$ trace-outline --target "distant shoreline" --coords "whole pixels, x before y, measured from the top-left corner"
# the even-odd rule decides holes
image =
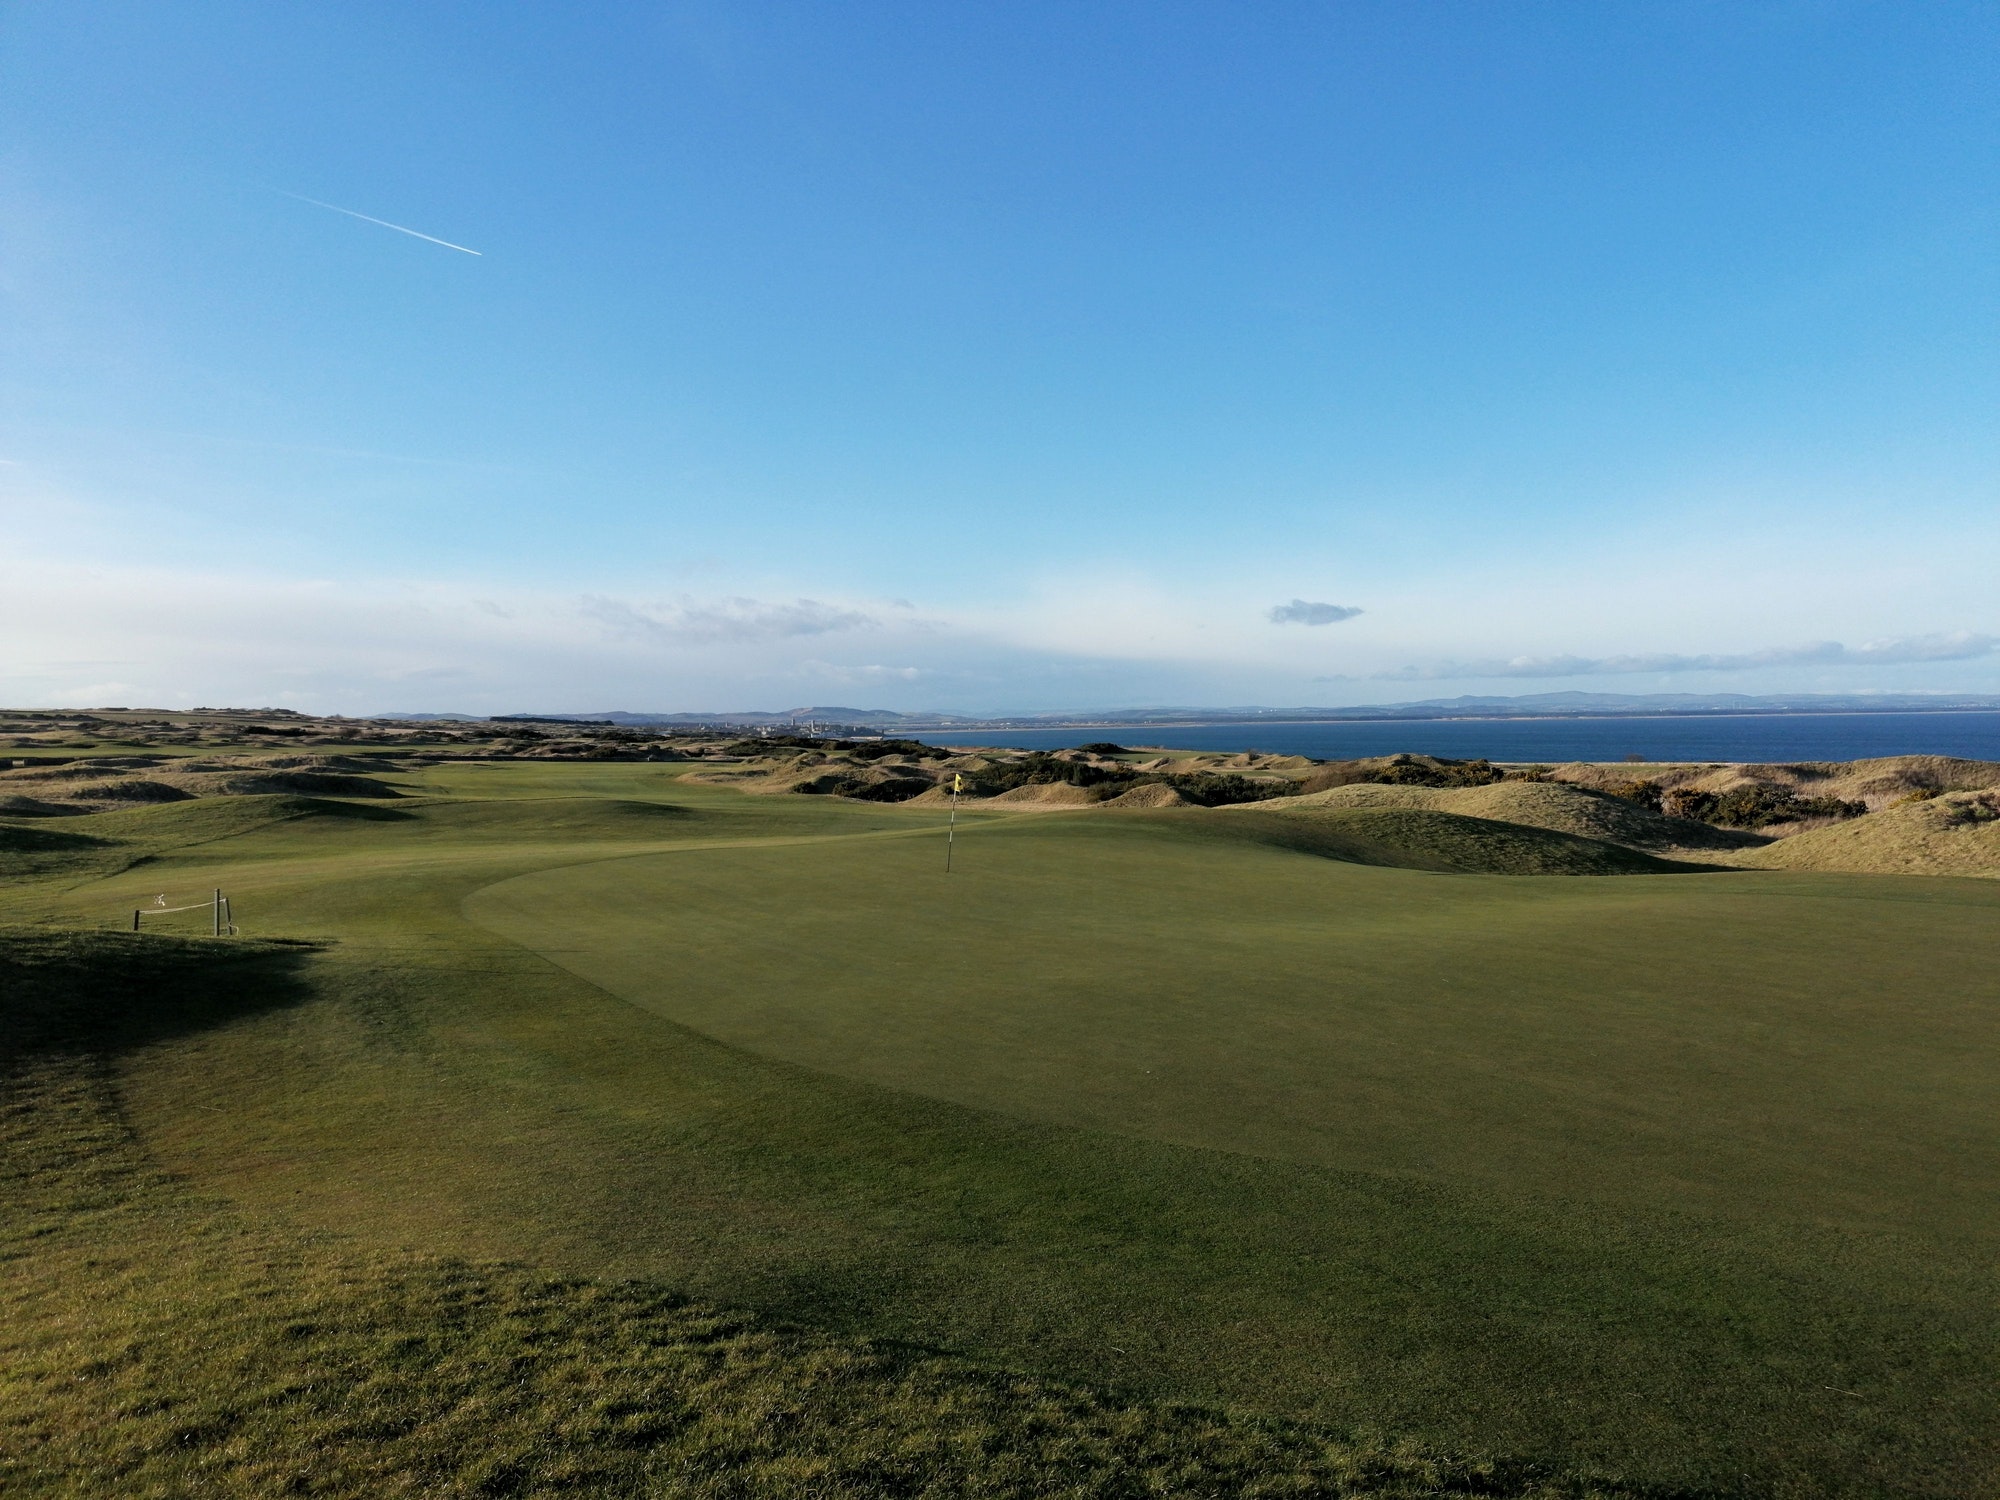
[[[1631,710],[1557,713],[1517,712],[1360,715],[1346,714],[1310,717],[1267,717],[1259,715],[1214,718],[1104,719],[1093,718],[1016,720],[1010,719],[933,726],[917,723],[882,731],[887,734],[906,729],[932,734],[981,733],[997,729],[1058,731],[1092,729],[1202,728],[1379,723],[1505,722],[1596,722],[1626,720],[1768,718],[1828,718],[1864,715],[2000,715],[2000,706],[1975,708],[1911,709],[1907,708],[1757,709]]]

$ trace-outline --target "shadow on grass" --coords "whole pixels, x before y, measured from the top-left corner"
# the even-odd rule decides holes
[[[152,935],[0,927],[0,1070],[37,1054],[55,1052],[117,1053],[205,1030],[247,1014],[300,1004],[309,996],[299,968],[317,945],[295,942],[189,939]]]
[[[414,820],[418,815],[406,810],[369,803],[338,801],[316,796],[286,797],[289,816],[314,816],[358,821],[385,822]],[[401,797],[402,793],[390,792],[386,795]]]
[[[91,835],[32,826],[0,825],[0,853],[29,853],[62,852],[109,847],[112,841]]]

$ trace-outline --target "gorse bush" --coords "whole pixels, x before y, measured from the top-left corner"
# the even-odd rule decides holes
[[[1164,772],[1140,772],[1117,766],[1108,767],[1037,752],[1016,761],[993,766],[966,776],[975,793],[989,796],[1029,785],[1067,784],[1093,790],[1102,801],[1138,786],[1158,784],[1170,786],[1189,800],[1205,807],[1251,802],[1295,794],[1300,788],[1287,780],[1266,780],[1225,773],[1199,772],[1178,775]]]
[[[1191,801],[1209,807],[1247,803],[1293,795],[1299,790],[1295,784],[1285,781],[1274,781],[1221,773],[1199,773],[1194,775],[1149,777],[1144,779],[1164,781]]]
[[[1679,787],[1664,794],[1661,807],[1667,814],[1719,826],[1752,829],[1816,818],[1846,819],[1866,814],[1867,803],[1830,797],[1801,798],[1788,787],[1750,784],[1718,792]]]
[[[994,795],[1023,786],[1063,783],[1086,788],[1112,786],[1122,789],[1151,778],[1123,767],[1103,767],[1042,752],[1034,752],[1018,760],[990,766],[968,774],[968,781],[981,795]]]
[[[1625,801],[1659,812],[1663,806],[1664,789],[1657,781],[1641,779],[1623,782],[1603,788],[1607,794]]]
[[[1440,788],[1461,788],[1482,786],[1509,779],[1546,779],[1542,773],[1507,773],[1484,759],[1461,761],[1429,756],[1397,755],[1384,764],[1353,761],[1332,764],[1308,777],[1297,789],[1304,792],[1318,792],[1346,785],[1369,784]]]
[[[901,756],[914,759],[947,759],[952,752],[908,739],[886,738],[878,741],[845,742],[842,747],[858,759],[875,760],[893,756]]]
[[[1400,757],[1371,779],[1381,784],[1449,788],[1485,786],[1503,780],[1506,774],[1484,759],[1467,761],[1421,760]]]

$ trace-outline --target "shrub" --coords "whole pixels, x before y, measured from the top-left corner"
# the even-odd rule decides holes
[[[1662,809],[1664,789],[1657,781],[1642,779],[1619,783],[1602,789],[1611,796],[1657,811]]]
[[[1946,820],[1949,825],[1953,826],[2000,821],[2000,795],[1988,793],[1949,807]]]
[[[886,738],[878,741],[843,742],[841,746],[859,760],[870,761],[898,755],[916,759],[947,759],[952,752],[911,740]]]
[[[908,800],[931,789],[933,784],[927,779],[915,777],[901,777],[862,785],[841,794],[855,799],[880,802],[899,802]]]
[[[1299,788],[1291,782],[1268,780],[1221,773],[1204,772],[1185,776],[1145,776],[1142,781],[1160,781],[1172,786],[1189,800],[1208,807],[1248,803],[1297,794]]]
[[[1662,809],[1670,815],[1727,827],[1753,829],[1810,818],[1850,818],[1867,813],[1866,803],[1829,797],[1800,798],[1788,787],[1749,783],[1720,793],[1680,787],[1666,793]]]
[[[724,754],[756,756],[775,748],[789,748],[827,750],[846,750],[852,748],[847,742],[810,736],[785,734],[740,739],[723,747]]]
[[[967,779],[982,795],[993,795],[1025,785],[1064,783],[1084,787],[1117,786],[1121,789],[1144,780],[1159,779],[1118,767],[1101,767],[1040,752],[1034,752],[1015,761],[998,764],[967,774]]]
[[[931,789],[930,780],[914,777],[894,778],[872,783],[851,770],[833,770],[798,785],[792,790],[799,794],[836,796],[859,800],[882,802],[902,802]]]
[[[1433,758],[1419,760],[1413,757],[1397,757],[1391,764],[1364,779],[1381,784],[1449,788],[1482,786],[1505,780],[1505,774],[1486,760],[1458,761]]]

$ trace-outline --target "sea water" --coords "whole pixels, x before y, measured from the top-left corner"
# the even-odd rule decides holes
[[[1257,751],[1332,760],[1411,752],[1461,759],[1483,758],[1506,762],[1619,761],[1623,760],[1744,762],[1839,761],[1917,753],[2000,761],[2000,711],[1965,712],[1635,716],[1619,717],[1237,723],[924,733],[914,737],[939,746],[984,745],[1047,750],[1098,742],[1206,751]]]

